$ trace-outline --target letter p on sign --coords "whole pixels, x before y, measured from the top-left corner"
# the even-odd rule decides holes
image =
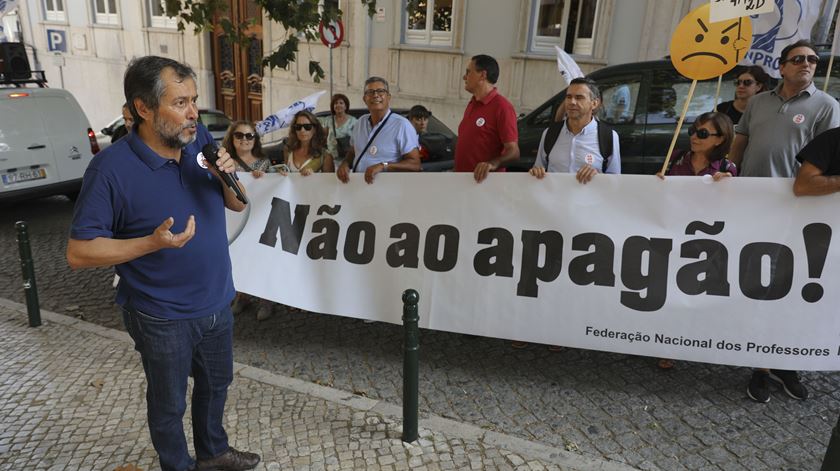
[[[54,52],[59,52],[66,53],[67,51],[66,35],[65,31],[48,29],[47,31],[48,41],[48,47],[49,51]]]

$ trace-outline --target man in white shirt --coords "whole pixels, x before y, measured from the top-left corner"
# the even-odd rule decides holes
[[[546,172],[575,173],[578,181],[584,184],[589,182],[598,173],[621,174],[621,169],[618,134],[594,118],[594,112],[600,104],[600,92],[594,81],[584,78],[573,79],[567,90],[564,103],[567,120],[554,124],[543,133],[538,150],[537,158],[530,174],[540,179],[544,177]],[[549,142],[550,151],[546,152],[546,139],[555,139],[553,145]],[[599,138],[599,134],[606,137]]]

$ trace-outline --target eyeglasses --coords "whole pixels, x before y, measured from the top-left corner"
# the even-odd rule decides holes
[[[254,140],[256,136],[256,134],[252,133],[246,133],[238,132],[238,131],[233,133],[234,138],[241,140],[245,139],[246,140]]]
[[[806,61],[811,64],[817,64],[819,61],[819,56],[815,55],[795,55],[797,56],[790,57],[781,63],[792,63],[795,65],[799,65]]]
[[[386,89],[380,89],[382,88],[378,89],[365,90],[364,95],[370,97],[377,95],[386,95],[390,92]]]
[[[698,129],[694,127],[690,127],[688,130],[688,135],[693,136],[696,134],[699,139],[706,139],[711,136],[721,136],[721,133],[711,133],[706,129]]]
[[[301,131],[299,130],[305,129],[306,131],[310,131],[313,129],[314,125],[310,123],[305,123],[307,124],[297,124],[293,125],[293,129],[296,131]]]
[[[751,86],[757,82],[753,80],[749,79],[739,80],[735,79],[734,83],[736,87],[741,85],[746,86]]]

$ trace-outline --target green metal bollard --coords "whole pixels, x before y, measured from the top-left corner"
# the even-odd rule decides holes
[[[413,289],[409,289],[403,292],[402,299],[404,304],[403,311],[404,339],[404,360],[403,421],[403,428],[402,441],[409,443],[418,439],[419,371],[419,318],[418,311],[419,293]]]
[[[15,225],[17,232],[17,239],[19,250],[23,281],[30,327],[37,327],[42,324],[40,314],[40,310],[34,268],[34,264],[32,260],[31,251],[28,233],[28,227],[26,221],[18,221]]]

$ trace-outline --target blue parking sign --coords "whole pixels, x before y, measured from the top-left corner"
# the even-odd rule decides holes
[[[59,30],[47,29],[46,31],[48,39],[48,50],[52,52],[60,52],[65,53],[67,52],[66,31]]]

